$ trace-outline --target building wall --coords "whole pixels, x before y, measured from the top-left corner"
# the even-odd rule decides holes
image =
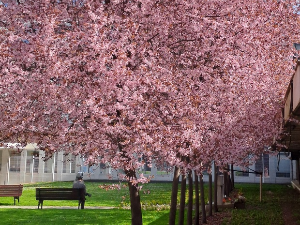
[[[277,156],[273,156],[269,155],[268,158],[268,164],[263,166],[265,168],[262,175],[262,181],[265,183],[289,183],[292,179],[292,162],[289,158],[289,156],[284,153],[281,153],[279,159]],[[259,183],[260,181],[260,177],[258,174],[252,173],[246,174],[245,172],[244,176],[240,176],[236,175],[234,179],[235,179],[235,182],[242,182]],[[262,172],[261,167],[257,168],[257,163],[255,164],[250,166],[249,168],[249,172],[255,172],[253,171]]]
[[[57,152],[53,157],[45,162],[44,159],[45,154],[43,151],[37,150],[35,145],[30,144],[21,152],[14,150],[4,148],[0,148],[0,184],[11,184],[44,182],[61,181],[73,181],[78,171],[84,172],[84,180],[105,180],[110,179],[117,180],[119,179],[118,174],[123,172],[121,170],[117,171],[104,164],[96,165],[89,167],[84,165],[84,161],[80,156],[65,155],[61,152]],[[263,174],[262,179],[264,183],[288,183],[296,177],[296,163],[291,161],[286,154],[281,154],[279,164],[277,156],[270,156],[264,160],[266,164],[260,165],[257,163],[249,167],[249,172],[252,172],[263,167],[266,168]],[[146,167],[137,172],[142,173],[146,176],[151,176],[153,181],[173,181],[173,172],[172,168],[165,167],[164,169],[157,168],[154,162],[152,168]],[[247,173],[240,168],[234,166],[235,172],[235,182],[260,183],[260,177],[254,173]],[[204,175],[204,181],[208,181],[208,175]]]
[[[44,159],[45,155],[44,151],[36,150],[36,146],[30,144],[25,147],[25,149],[20,152],[14,149],[1,148],[0,151],[1,168],[0,175],[0,184],[11,184],[44,182],[61,181],[67,181],[74,180],[77,172],[80,171],[80,166],[78,164],[79,157],[75,158],[74,156],[70,155],[66,156],[61,152],[55,153],[54,157],[50,159],[45,162]]]

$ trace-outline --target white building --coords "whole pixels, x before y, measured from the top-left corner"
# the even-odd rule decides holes
[[[105,180],[109,179],[118,180],[118,171],[112,169],[102,164],[89,167],[84,164],[84,158],[70,154],[67,155],[57,151],[51,159],[44,161],[45,151],[37,150],[33,144],[29,144],[21,151],[15,150],[17,149],[0,148],[0,184],[16,184],[59,181],[73,181],[78,171],[84,172],[84,180]],[[235,171],[235,182],[246,182],[257,183],[261,180],[258,174],[246,172],[261,171],[264,167],[263,181],[266,183],[289,183],[292,179],[296,177],[295,170],[295,166],[285,153],[280,153],[279,165],[277,156],[264,155],[263,159],[258,160],[255,164],[251,166],[245,172]],[[173,171],[167,172],[164,169],[159,169],[154,165],[152,168],[146,167],[140,170],[139,172],[147,176],[152,176],[154,181],[173,181]],[[204,175],[204,180],[208,181],[208,176]],[[235,170],[241,170],[240,168],[234,167]]]
[[[290,159],[290,153],[281,152],[276,156],[272,156],[267,154],[263,154],[263,156],[252,165],[244,172],[238,167],[234,167],[235,170],[239,170],[243,172],[235,171],[235,176],[234,178],[235,182],[239,182],[260,183],[260,175],[254,172],[263,172],[262,177],[264,183],[290,183],[292,179],[295,179],[296,175],[296,163]]]
[[[46,161],[43,160],[45,155],[44,151],[37,150],[33,144],[29,144],[21,151],[14,149],[10,149],[4,147],[0,148],[0,184],[8,184],[31,183],[49,181],[55,181],[70,180],[74,179],[76,170],[78,171],[78,161],[77,157],[70,155],[66,156],[61,152],[55,154],[53,158]]]

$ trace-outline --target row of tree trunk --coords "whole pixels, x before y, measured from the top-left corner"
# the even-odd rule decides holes
[[[178,225],[184,225],[184,220],[185,210],[187,206],[187,225],[193,225],[191,224],[199,225],[200,221],[200,205],[201,207],[201,223],[207,223],[206,216],[212,216],[212,211],[218,212],[217,198],[217,194],[218,184],[217,184],[219,172],[218,173],[218,168],[215,168],[214,179],[214,200],[213,197],[212,178],[212,174],[209,174],[208,189],[209,187],[208,200],[208,213],[205,207],[206,203],[205,204],[204,188],[203,175],[194,172],[194,185],[193,184],[193,171],[186,171],[188,172],[181,175],[181,190],[179,210],[179,214]],[[176,167],[175,166],[172,187],[171,201],[169,219],[169,225],[175,225],[176,216],[177,208],[177,199],[178,189],[180,174],[180,168]],[[229,168],[226,168],[224,174],[224,195],[228,196],[234,187],[234,178],[233,174],[229,175]],[[188,202],[186,206],[186,180],[188,180]],[[194,192],[193,187],[195,185],[195,204],[193,201],[193,196]],[[193,206],[195,206],[195,215],[193,219]],[[212,202],[216,203],[213,206]]]
[[[179,216],[178,225],[183,225],[186,206],[186,181],[188,178],[188,188],[187,221],[187,225],[193,225],[191,224],[199,225],[200,221],[200,205],[202,214],[201,219],[202,223],[206,223],[206,216],[204,189],[203,175],[194,172],[195,196],[195,203],[193,203],[193,196],[194,192],[193,187],[193,171],[190,170],[186,173],[182,173],[181,190],[179,210]],[[140,197],[138,187],[137,185],[133,185],[131,181],[128,182],[129,187],[131,207],[132,224],[137,225],[142,225],[142,212],[140,202]],[[175,225],[176,216],[177,208],[177,200],[180,172],[180,168],[176,167],[175,166],[172,186],[171,201],[169,219],[169,225]],[[217,199],[218,179],[218,168],[215,168],[214,179],[214,199],[213,201],[212,184],[212,174],[209,174],[208,214],[208,216],[212,216],[212,212],[214,207],[214,213],[218,211]],[[229,195],[234,186],[233,173],[231,180],[227,168],[224,173],[224,195]],[[126,175],[131,178],[136,178],[136,173],[132,170],[125,170]],[[195,205],[195,216],[193,219],[193,207]],[[212,206],[212,202],[216,203]]]

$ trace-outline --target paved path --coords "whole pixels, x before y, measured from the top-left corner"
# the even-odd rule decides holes
[[[0,209],[4,208],[19,209],[38,209],[38,207],[36,206],[28,206],[8,205],[2,205],[1,204]],[[43,209],[78,209],[78,207],[76,206],[44,206],[43,204]],[[113,209],[116,207],[100,207],[102,206],[97,207],[89,206],[85,206],[85,209]]]

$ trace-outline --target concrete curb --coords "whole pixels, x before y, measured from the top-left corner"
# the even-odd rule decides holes
[[[2,206],[4,205],[0,206],[0,209],[38,209],[38,207],[36,206],[16,206],[18,205],[10,206]],[[43,209],[76,209],[77,211],[78,207],[76,206],[43,206]],[[116,207],[101,207],[85,206],[85,209],[113,209]]]
[[[292,179],[291,184],[293,188],[298,190],[300,193],[300,186],[298,181],[297,180],[293,180]]]

